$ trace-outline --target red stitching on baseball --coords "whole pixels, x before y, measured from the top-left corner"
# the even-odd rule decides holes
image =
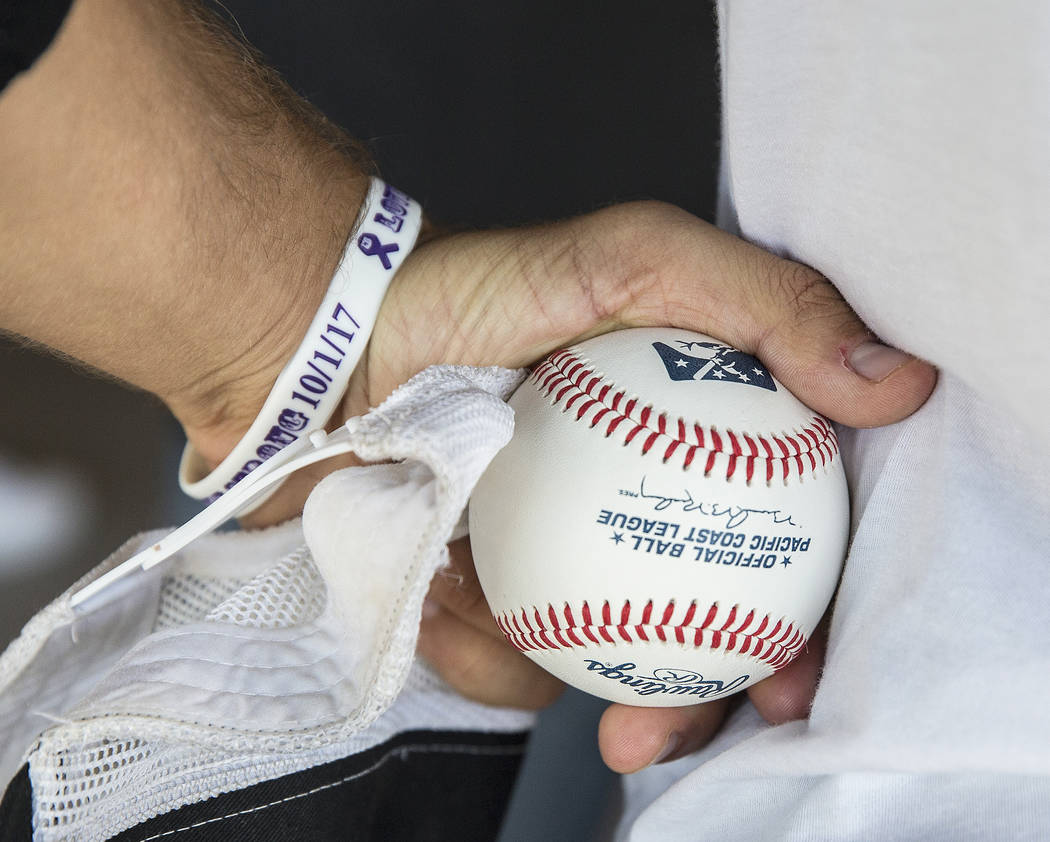
[[[576,391],[566,400],[563,409],[566,412],[571,409],[574,403],[581,398],[587,399],[587,393],[583,391]],[[571,388],[572,384],[565,388]]]
[[[597,401],[594,399],[590,399],[585,402],[579,409],[577,412],[576,420],[580,420],[589,410]]]
[[[814,415],[807,426],[791,433],[755,433],[723,431],[729,443],[727,447],[720,432],[713,427],[706,429],[698,423],[692,423],[692,433],[697,442],[687,441],[688,423],[682,418],[668,419],[665,413],[655,413],[651,406],[644,406],[636,417],[638,399],[632,396],[621,409],[626,394],[620,389],[608,400],[614,384],[607,382],[570,349],[562,349],[549,357],[534,370],[532,379],[548,397],[554,392],[553,404],[563,404],[565,412],[586,396],[575,413],[576,420],[583,420],[594,408],[598,408],[589,423],[592,428],[607,420],[605,435],[610,438],[625,420],[631,424],[623,444],[629,445],[642,433],[642,453],[646,454],[655,448],[661,435],[670,439],[666,447],[657,449],[665,462],[682,452],[683,468],[689,468],[694,463],[697,448],[709,451],[704,468],[705,476],[715,468],[717,454],[726,453],[726,478],[731,478],[738,469],[737,457],[743,457],[746,481],[750,482],[755,476],[754,460],[761,458],[766,462],[765,481],[772,482],[777,473],[775,463],[780,463],[782,480],[788,482],[793,471],[803,477],[808,459],[810,471],[816,471],[818,455],[823,467],[839,453],[839,445],[834,431],[825,419]],[[656,418],[655,429],[649,425],[654,414]],[[687,444],[680,450],[678,444]]]
[[[721,437],[715,428],[713,426],[710,431],[710,435],[712,442],[711,451],[721,452],[724,450]]]
[[[604,407],[597,413],[596,413],[589,426],[593,429],[600,421],[605,415],[612,411],[609,407]]]
[[[709,475],[714,466],[718,452],[717,450],[709,450],[708,457],[705,465],[704,472],[705,476]]]
[[[636,639],[648,642],[651,634],[665,643],[671,637],[677,643],[699,648],[704,646],[706,630],[707,648],[747,655],[778,670],[792,661],[806,643],[806,635],[792,623],[781,619],[772,624],[769,614],[759,617],[754,609],[744,611],[736,604],[720,616],[719,603],[711,603],[699,624],[695,622],[701,611],[696,601],[690,602],[679,622],[673,622],[674,614],[681,609],[673,600],[668,601],[656,623],[653,603],[650,599],[639,612],[627,599],[617,610],[608,600],[601,600],[600,622],[587,601],[580,603],[579,615],[582,621],[578,623],[572,607],[566,603],[559,619],[559,611],[552,605],[531,608],[532,624],[529,620],[530,609],[525,608],[493,615],[498,627],[512,645],[522,652],[582,648],[590,648],[585,638],[594,646],[631,644]]]

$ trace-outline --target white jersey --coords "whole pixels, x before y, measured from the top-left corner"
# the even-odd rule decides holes
[[[936,364],[942,374],[932,398],[914,417],[884,429],[843,432],[843,446],[852,495],[853,542],[834,610],[826,667],[810,719],[770,729],[745,705],[710,747],[699,755],[628,778],[628,814],[619,834],[629,840],[925,840],[1045,839],[1050,833],[1050,723],[1044,703],[1050,687],[1050,382],[1050,351],[1044,324],[1050,312],[1050,10],[1038,3],[963,4],[947,2],[768,3],[728,0],[720,5],[724,124],[722,218],[751,241],[823,271],[879,337]]]

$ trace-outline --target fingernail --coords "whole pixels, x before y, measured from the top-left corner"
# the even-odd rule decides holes
[[[421,613],[422,619],[427,620],[434,618],[441,610],[440,605],[435,601],[429,598],[425,598],[422,605],[422,609]]]
[[[844,361],[848,368],[865,378],[874,382],[881,382],[898,369],[915,358],[911,355],[875,341],[867,341],[855,347],[849,354],[843,353]]]
[[[681,747],[683,740],[682,735],[678,732],[670,732],[663,747],[648,765],[656,765],[671,759],[672,755]]]

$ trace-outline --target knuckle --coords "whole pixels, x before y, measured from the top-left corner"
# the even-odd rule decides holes
[[[667,297],[663,288],[670,283],[672,258],[680,248],[682,232],[697,221],[685,211],[664,201],[646,200],[619,204],[539,229],[528,229],[512,250],[510,270],[525,281],[525,287],[536,292],[536,305],[562,333],[566,330],[579,337],[625,326],[631,315],[655,322],[666,322],[666,314],[658,311]]]
[[[600,233],[587,238],[598,247],[591,255],[590,269],[595,299],[604,302],[603,314],[620,318],[624,314],[668,299],[661,291],[668,284],[672,258],[680,248],[682,231],[696,222],[690,214],[670,203],[654,200],[643,200],[617,205],[598,212],[590,217],[591,229]],[[666,314],[651,314],[657,321],[665,319]]]
[[[685,219],[692,219],[688,213],[674,204],[659,200],[647,199],[625,202],[612,208],[624,217],[632,227],[653,227],[662,228]]]
[[[832,319],[839,320],[845,315],[850,322],[856,319],[847,303],[834,285],[829,282],[823,275],[810,267],[792,261],[780,260],[770,275],[770,289],[775,305],[784,311],[784,315],[799,326],[811,322]]]
[[[617,270],[614,242],[599,232],[597,236],[576,226],[569,226],[553,261],[561,270],[554,270],[558,276],[568,277],[575,286],[575,296],[582,304],[586,320],[597,325],[612,319],[620,306],[618,293]]]

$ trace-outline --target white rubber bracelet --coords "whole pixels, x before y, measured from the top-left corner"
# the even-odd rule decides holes
[[[187,443],[179,468],[179,481],[184,492],[195,498],[214,502],[285,447],[323,428],[337,409],[370,336],[383,298],[392,278],[416,242],[423,218],[420,205],[403,193],[373,178],[363,207],[326,295],[296,354],[282,370],[258,417],[238,445],[212,472],[200,477],[207,467],[199,453]],[[267,498],[255,499],[253,508]]]

